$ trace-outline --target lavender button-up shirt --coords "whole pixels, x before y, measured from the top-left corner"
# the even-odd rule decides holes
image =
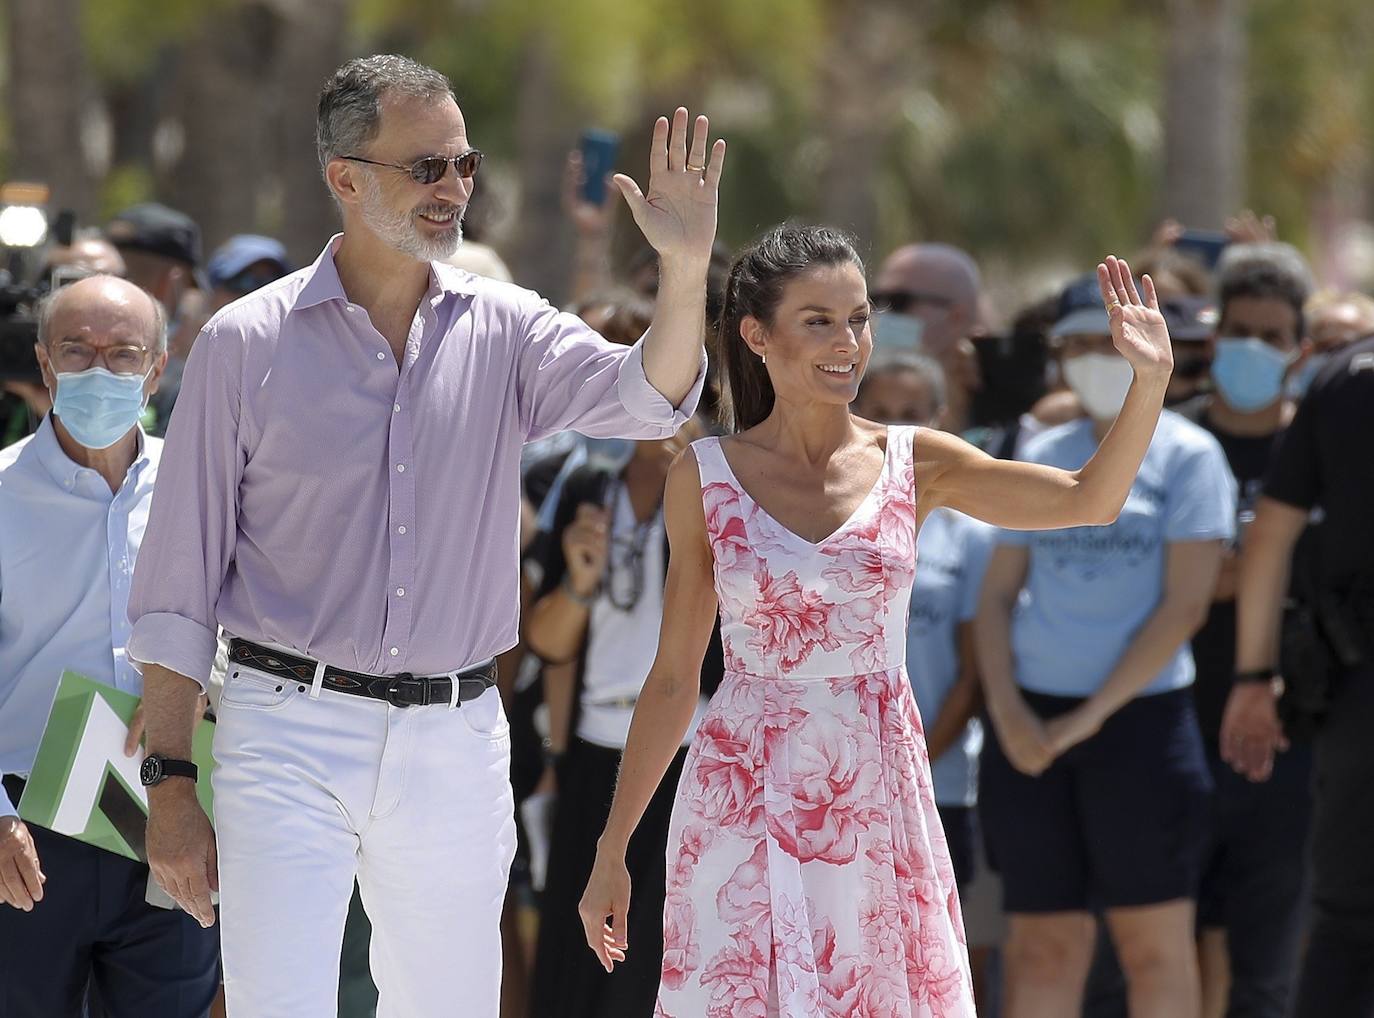
[[[376,674],[441,674],[486,660],[516,644],[518,607],[519,458],[523,443],[568,428],[595,437],[661,438],[674,434],[694,410],[704,381],[705,355],[693,390],[677,410],[646,381],[642,346],[617,347],[531,292],[435,262],[399,364],[363,308],[348,302],[334,265],[335,237],[315,263],[225,308],[207,323],[186,365],[130,594],[130,657],[206,682],[213,661],[217,623],[234,636],[282,646],[338,667]]]

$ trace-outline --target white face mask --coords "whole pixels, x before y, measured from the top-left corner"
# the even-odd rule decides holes
[[[1119,414],[1134,377],[1132,366],[1122,357],[1115,354],[1087,353],[1063,361],[1064,377],[1091,417],[1097,420],[1112,420]]]

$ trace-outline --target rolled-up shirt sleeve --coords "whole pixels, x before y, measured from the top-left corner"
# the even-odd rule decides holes
[[[575,316],[557,311],[545,302],[539,302],[526,309],[517,370],[518,401],[527,442],[568,429],[596,438],[658,439],[673,436],[695,411],[705,382],[707,358],[703,347],[695,382],[683,402],[675,408],[647,379],[643,361],[643,339],[629,348],[608,342]]]
[[[216,610],[221,588],[233,558],[237,526],[237,495],[245,461],[239,426],[242,384],[242,338],[221,333],[213,320],[193,345],[164,446],[147,525],[137,558],[129,599],[129,615],[133,626],[128,645],[129,658],[138,666],[156,664],[193,679],[206,688],[216,651]]]

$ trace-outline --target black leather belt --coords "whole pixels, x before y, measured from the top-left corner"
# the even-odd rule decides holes
[[[404,673],[379,677],[325,665],[321,687],[338,692],[381,700],[398,707],[448,704],[452,701],[453,683],[458,682],[458,703],[475,699],[496,684],[496,664],[492,663],[460,673],[454,679],[447,676],[422,677]],[[229,640],[229,657],[231,662],[304,684],[313,684],[317,667],[317,661],[288,654],[238,638]]]

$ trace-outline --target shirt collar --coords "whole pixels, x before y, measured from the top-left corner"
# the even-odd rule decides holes
[[[293,306],[297,309],[303,309],[331,300],[348,301],[337,272],[335,254],[344,236],[341,232],[332,237],[308,271],[308,277]],[[441,297],[446,294],[473,296],[476,292],[476,278],[472,274],[443,262],[430,262],[431,292]]]
[[[31,447],[36,457],[53,480],[67,490],[73,490],[81,471],[91,469],[82,466],[71,459],[62,448],[56,436],[51,413],[44,417],[32,440]],[[125,483],[136,482],[144,469],[151,461],[145,433],[139,424],[137,437],[138,449],[136,457],[126,474]]]

